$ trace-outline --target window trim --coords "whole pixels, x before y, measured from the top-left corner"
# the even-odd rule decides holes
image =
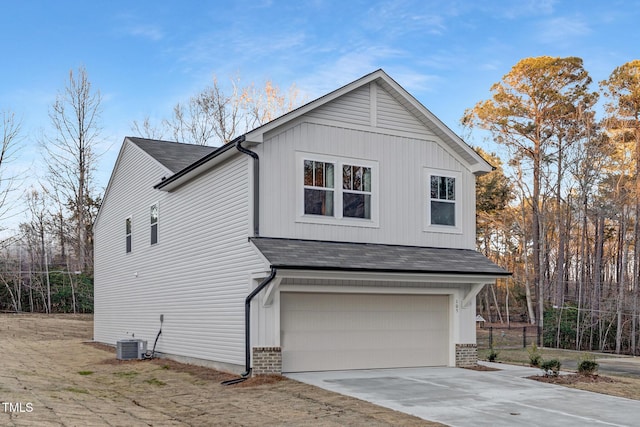
[[[150,225],[150,246],[156,246],[159,242],[159,225],[158,227],[159,221],[159,203],[155,202],[150,205],[149,213]],[[152,222],[152,218],[151,213],[154,206],[156,207],[156,219],[155,223]],[[155,242],[153,241],[154,233],[154,225],[155,227]]]
[[[462,234],[462,205],[463,201],[462,190],[462,173],[455,171],[431,168],[423,167],[422,186],[423,195],[422,200],[424,224],[423,231],[446,233]],[[455,179],[455,198],[454,205],[455,225],[451,226],[447,225],[431,224],[431,204],[432,200],[437,201],[442,201],[439,199],[431,199],[431,176],[451,178]]]
[[[379,178],[379,163],[373,160],[304,152],[296,152],[295,158],[296,164],[295,172],[296,192],[296,222],[378,228],[379,226],[379,197],[380,193]],[[334,164],[334,173],[333,202],[334,216],[305,214],[304,183],[304,160],[328,163]],[[343,165],[359,166],[371,168],[371,200],[370,205],[371,215],[370,219],[343,216],[343,191],[342,169]],[[347,191],[351,193],[358,193],[353,191]]]
[[[127,254],[132,253],[133,245],[132,246],[133,240],[132,241],[133,224],[132,217],[130,214],[129,216],[125,218],[125,253]],[[129,229],[128,231],[127,229],[127,225]]]

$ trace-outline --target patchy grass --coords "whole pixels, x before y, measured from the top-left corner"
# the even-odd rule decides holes
[[[138,373],[140,372],[132,371],[123,371],[119,372],[114,372],[113,375],[114,375],[121,378],[133,378],[140,374]]]
[[[409,427],[442,425],[346,396],[334,393],[278,376],[259,376],[230,387],[220,385],[221,381],[237,378],[238,375],[164,359],[119,361],[113,346],[90,343],[93,331],[92,317],[59,315],[14,315],[0,314],[0,393],[3,400],[10,402],[34,402],[34,413],[20,414],[20,419],[0,410],[0,425],[93,425],[97,426],[170,425],[208,426],[213,425],[253,426],[276,425],[305,426],[368,426],[377,427],[398,426]]]
[[[89,394],[89,392],[88,390],[76,387],[68,387],[63,390],[73,393],[84,394]]]
[[[588,391],[636,400],[640,400],[640,379],[636,378],[622,377],[606,377],[599,375],[595,376],[604,380],[602,381],[593,381],[585,380],[574,383],[566,384],[566,386],[583,390]]]
[[[145,379],[145,383],[156,386],[165,386],[166,384],[166,382],[160,380],[154,377],[146,380]]]

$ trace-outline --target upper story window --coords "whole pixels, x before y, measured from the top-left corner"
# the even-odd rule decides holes
[[[157,244],[158,240],[158,202],[150,206],[150,241],[151,245]]]
[[[342,168],[343,196],[343,216],[346,217],[371,219],[371,167],[358,166],[345,164]]]
[[[333,163],[310,160],[304,160],[304,214],[334,216],[334,170],[335,168]]]
[[[456,201],[455,188],[455,177],[431,175],[430,180],[431,225],[439,225],[456,226],[455,205]]]
[[[302,222],[308,222],[377,227],[377,180],[378,166],[377,162],[359,159],[341,158],[330,156],[305,153],[297,153],[298,169],[299,205],[298,220]]]
[[[132,250],[132,218],[128,217],[125,221],[126,232],[125,236],[126,244],[126,253],[130,253]]]
[[[425,174],[426,190],[426,210],[427,214],[426,223],[426,227],[431,231],[460,232],[461,203],[459,199],[458,188],[461,180],[461,176],[458,172],[437,170],[427,170]]]

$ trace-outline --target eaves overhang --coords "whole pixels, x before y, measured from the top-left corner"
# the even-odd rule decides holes
[[[249,240],[272,267],[285,274],[293,273],[311,275],[345,275],[402,277],[402,281],[414,276],[417,280],[429,279],[431,281],[444,278],[462,283],[479,282],[488,283],[500,277],[507,277],[511,274],[475,250],[465,249],[426,247],[370,243],[325,241],[264,237],[254,237]]]
[[[271,265],[278,270],[280,278],[307,279],[348,280],[356,280],[382,282],[406,282],[456,284],[464,284],[481,283],[483,284],[494,283],[496,279],[507,277],[511,274],[498,275],[494,274],[458,274],[447,272],[443,273],[400,270],[396,271],[382,270],[348,269],[314,268],[305,268],[279,267]]]
[[[164,179],[159,183],[154,186],[154,189],[165,191],[171,191],[175,189],[199,175],[236,154],[235,143],[237,139],[244,138],[244,135],[220,147],[211,153],[205,156],[169,177]]]

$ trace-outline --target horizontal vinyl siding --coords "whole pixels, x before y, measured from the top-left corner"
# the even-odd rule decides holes
[[[129,203],[141,211],[134,216],[133,253],[124,257],[124,234],[118,232],[118,224],[101,227],[101,239],[114,241],[109,248],[97,244],[96,258],[106,257],[111,251],[121,255],[100,261],[102,273],[96,280],[96,286],[101,289],[100,313],[96,312],[96,340],[112,343],[133,333],[138,337],[149,340],[151,346],[160,325],[158,316],[164,315],[163,329],[156,350],[164,353],[242,365],[244,358],[244,299],[249,291],[249,273],[263,267],[247,240],[247,231],[249,227],[248,204],[248,156],[238,155],[173,192],[167,193],[151,189],[158,180],[140,190],[136,190],[131,185],[122,185],[130,191],[148,192],[129,199]],[[150,246],[147,213],[152,201],[159,201],[158,245]],[[147,222],[140,224],[134,219],[140,214]],[[132,169],[140,170],[139,164],[131,163]],[[142,202],[147,197],[151,203]],[[119,237],[109,237],[109,232]]]
[[[309,117],[336,121],[360,125],[369,125],[371,121],[370,112],[370,96],[369,85],[357,89],[343,96],[308,113]]]
[[[369,132],[313,123],[301,123],[265,141],[259,148],[261,159],[261,233],[265,236],[326,240],[347,241],[445,247],[473,248],[475,236],[475,177],[437,142],[432,140],[390,135],[374,131]],[[378,162],[379,170],[379,227],[375,228],[305,223],[296,221],[297,187],[296,183],[295,156],[296,151],[333,156],[357,158]],[[426,186],[423,180],[423,171],[425,167],[461,172],[462,180],[458,197],[463,204],[461,221],[463,234],[431,232],[424,232],[425,198]]]

